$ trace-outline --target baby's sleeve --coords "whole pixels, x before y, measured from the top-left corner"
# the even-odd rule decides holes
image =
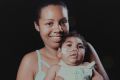
[[[87,78],[91,78],[93,73],[93,70],[95,65],[95,61],[93,61],[87,65],[84,69],[84,76]]]

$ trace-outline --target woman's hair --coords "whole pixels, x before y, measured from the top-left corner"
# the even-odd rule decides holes
[[[34,10],[33,8],[33,14],[34,18],[33,18],[36,23],[38,24],[38,20],[41,16],[40,17],[41,13],[42,8],[43,8],[50,5],[58,5],[62,6],[67,9],[67,5],[65,4],[66,3],[61,0],[35,0],[34,4],[33,2],[33,6]]]
[[[61,41],[60,48],[61,48],[66,39],[70,37],[76,37],[82,40],[84,46],[86,49],[87,43],[84,37],[77,32],[75,31],[71,31],[73,32],[70,32],[64,36],[63,37]]]

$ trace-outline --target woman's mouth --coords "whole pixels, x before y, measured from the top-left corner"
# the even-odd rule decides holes
[[[62,36],[50,36],[52,40],[56,42],[60,42],[62,38]]]

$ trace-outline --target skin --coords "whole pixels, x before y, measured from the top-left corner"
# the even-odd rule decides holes
[[[84,58],[85,52],[85,48],[81,39],[77,37],[68,37],[63,44],[61,50],[60,48],[60,52],[62,55],[61,56],[63,61],[68,65],[72,67],[73,66],[78,66],[79,65],[86,66],[90,63],[86,62],[84,63],[82,62]],[[57,74],[61,66],[59,65],[55,65],[53,66],[49,69],[47,74],[45,80],[63,80],[65,79],[60,76],[58,75]],[[92,80],[103,80],[103,77],[94,69],[93,71]]]
[[[42,7],[41,16],[39,19],[38,25],[37,22],[34,22],[36,30],[39,32],[42,39],[44,41],[45,47],[41,48],[40,51],[41,53],[42,51],[42,56],[43,60],[45,60],[50,66],[58,63],[59,61],[59,59],[56,53],[57,53],[59,46],[60,43],[59,43],[61,39],[61,36],[63,36],[63,33],[67,33],[69,31],[68,16],[67,9],[59,5],[49,5],[47,6],[43,8]],[[23,58],[20,64],[16,79],[17,80],[34,80],[35,75],[38,71],[38,60],[37,55],[35,51],[28,53],[23,57]],[[96,70],[104,77],[104,80],[109,80],[109,79],[99,59],[99,58],[96,53],[92,53],[92,60],[93,58],[96,62],[97,60],[97,66],[98,66]],[[47,67],[43,65],[46,68],[42,71],[46,72],[48,71],[48,67]]]

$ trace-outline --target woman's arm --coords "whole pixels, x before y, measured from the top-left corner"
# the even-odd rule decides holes
[[[101,74],[103,76],[104,80],[109,80],[109,78],[100,60],[97,53],[93,47],[89,42],[88,45],[90,51],[91,51],[90,55],[90,59],[91,61],[95,61],[96,63],[96,68],[97,72]]]
[[[16,80],[34,80],[34,74],[33,67],[31,67],[35,64],[33,62],[33,58],[32,54],[28,54],[24,56],[19,67],[19,70],[18,71]]]

